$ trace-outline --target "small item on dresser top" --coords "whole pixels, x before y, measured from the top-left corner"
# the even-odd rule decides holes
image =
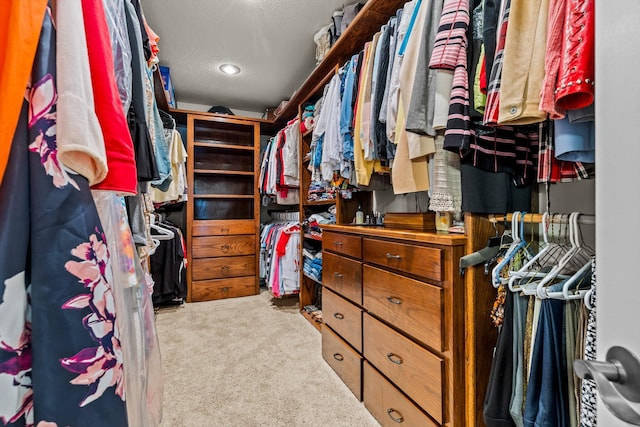
[[[384,219],[384,226],[387,228],[396,228],[418,230],[428,232],[436,230],[435,223],[435,212],[430,211],[428,212],[386,212]]]
[[[360,205],[359,205],[355,215],[355,224],[363,224],[364,222],[364,214]]]
[[[448,231],[450,226],[451,226],[451,216],[450,212],[436,212],[436,230],[439,231]]]

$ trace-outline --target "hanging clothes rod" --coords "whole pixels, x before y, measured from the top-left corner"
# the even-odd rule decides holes
[[[597,216],[589,214],[580,214],[577,219],[579,224],[584,225],[595,225]],[[493,223],[511,222],[513,217],[513,212],[506,215],[489,215],[489,221]],[[569,218],[569,214],[551,213],[548,220],[552,223],[567,223]],[[542,223],[543,214],[533,213],[526,213],[524,216],[524,223]]]

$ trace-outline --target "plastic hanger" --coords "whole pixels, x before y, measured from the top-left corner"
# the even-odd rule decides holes
[[[524,276],[530,278],[529,282],[516,288],[514,282],[513,290],[520,290],[525,295],[538,295],[538,286],[541,281],[551,273],[558,264],[573,248],[572,244],[567,245],[567,242],[572,243],[569,219],[567,225],[564,231],[564,235],[561,227],[556,238],[557,242],[551,242],[552,247],[546,252],[547,256],[544,258],[548,261],[553,261],[553,264],[543,263],[541,268],[536,271],[533,271]],[[557,273],[556,277],[567,280],[570,276]],[[559,223],[562,223],[564,215],[560,215]],[[553,224],[555,220],[555,214],[551,222]],[[560,239],[568,239],[564,242]]]
[[[570,260],[583,250],[580,240],[577,236],[577,218],[580,214],[577,212],[570,213],[569,222],[569,238],[571,242],[571,248],[567,252],[544,278],[541,279],[536,288],[536,295],[540,298],[547,298],[548,296],[545,287],[558,277],[561,271],[569,264]]]
[[[499,276],[503,268],[512,260],[516,253],[526,245],[526,241],[522,237],[524,230],[524,221],[519,221],[522,217],[522,212],[517,211],[512,214],[512,223],[511,228],[514,240],[505,254],[503,259],[492,269],[492,285],[496,288],[501,284],[506,283],[504,279]]]
[[[553,221],[549,219],[550,215],[548,211],[543,213],[541,224],[543,237],[542,248],[526,263],[519,270],[510,272],[510,277],[508,283],[509,289],[513,292],[517,292],[522,290],[519,279],[532,278],[542,278],[548,274],[548,271],[544,271],[541,266],[536,270],[532,267],[546,265],[548,260],[556,260],[557,253],[563,249],[559,242],[553,242],[549,240],[549,235],[548,230],[550,226],[553,230]]]
[[[175,238],[175,235],[173,231],[169,229],[164,227],[156,222],[156,218],[155,215],[150,215],[150,228],[155,231],[159,233],[152,235],[153,238],[159,240],[171,240]]]
[[[588,289],[580,289],[576,290],[577,286],[574,286],[574,284],[578,285],[581,283],[576,283],[583,279],[588,271],[592,270],[592,265],[593,261],[591,260],[588,262],[570,278],[566,281],[561,292],[563,299],[568,300],[576,299],[580,299],[584,298],[587,293],[590,289],[590,283]],[[549,297],[552,298],[557,297],[550,294]]]
[[[584,303],[588,310],[591,311],[595,308],[594,307],[592,304],[592,296],[594,291],[593,287],[587,291],[584,296]]]
[[[176,123],[174,118],[168,113],[160,109],[158,109],[163,125],[164,129],[170,129],[175,130],[176,128]]]

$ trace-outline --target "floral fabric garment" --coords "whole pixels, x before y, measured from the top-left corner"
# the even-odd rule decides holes
[[[110,256],[87,180],[66,170],[57,160],[56,120],[55,33],[49,12],[45,18],[32,73],[32,83],[12,147],[11,171],[7,174],[0,189],[1,212],[0,217],[0,391],[0,425],[29,426],[45,421],[62,426],[127,426],[123,360],[112,288]]]

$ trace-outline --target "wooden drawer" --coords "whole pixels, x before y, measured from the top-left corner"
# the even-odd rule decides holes
[[[257,294],[258,290],[256,284],[256,280],[255,276],[248,276],[238,278],[192,281],[191,288],[191,299],[195,302],[253,295]]]
[[[323,255],[323,272],[322,279],[323,285],[329,288],[344,297],[360,305],[362,304],[362,263],[354,260],[337,255],[325,252]]]
[[[228,257],[242,255],[255,255],[255,249],[256,239],[255,235],[239,235],[237,236],[220,236],[194,237],[192,244],[192,258]]]
[[[255,256],[241,256],[237,257],[203,258],[193,259],[192,266],[192,280],[220,279],[230,277],[239,277],[255,275],[256,271],[256,265]]]
[[[328,325],[353,347],[360,352],[362,352],[362,310],[348,301],[327,289],[324,289],[322,296],[322,307],[324,323]]]
[[[362,368],[362,357],[350,347],[328,327],[322,327],[322,353],[323,357],[358,399],[362,400],[361,386]]]
[[[443,424],[443,360],[417,344],[372,317],[368,314],[364,314],[364,354],[365,358],[439,423]]]
[[[253,234],[257,232],[255,224],[253,220],[225,220],[221,221],[207,220],[194,220],[192,227],[192,236],[232,235]]]
[[[368,265],[363,265],[363,306],[370,312],[427,345],[439,351],[443,351],[443,322],[443,292],[442,288],[373,267]]]
[[[361,237],[352,235],[343,234],[327,231],[323,231],[323,249],[357,258],[362,258],[362,241]]]
[[[442,253],[441,249],[430,247],[420,246],[365,238],[364,241],[363,257],[365,261],[430,279],[438,281],[442,281]]]
[[[435,427],[439,426],[434,422],[412,402],[408,399],[366,361],[365,360],[363,370],[363,398],[365,406],[373,415],[383,427],[392,427],[400,424],[408,426]]]

